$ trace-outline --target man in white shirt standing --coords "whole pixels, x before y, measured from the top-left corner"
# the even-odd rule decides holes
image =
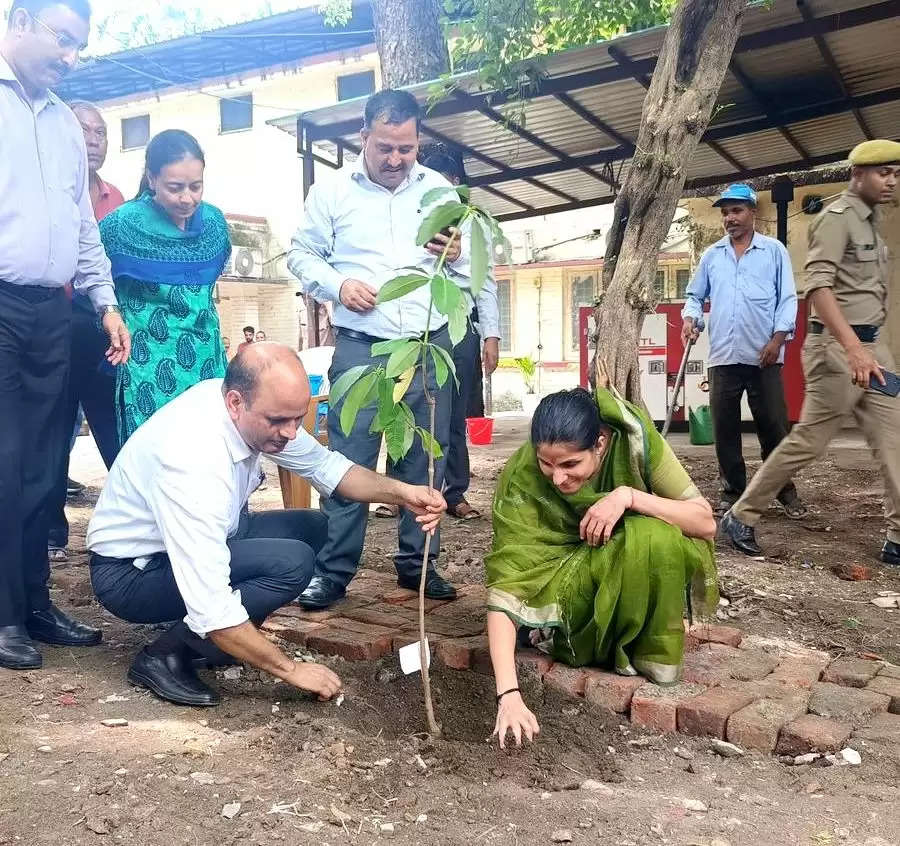
[[[428,322],[429,290],[427,286],[388,303],[376,304],[377,291],[404,268],[415,266],[429,273],[450,239],[441,232],[425,247],[416,246],[416,236],[423,218],[422,203],[428,191],[450,185],[441,175],[418,164],[420,108],[408,92],[385,90],[370,97],[361,134],[363,152],[357,161],[313,185],[305,201],[303,223],[293,238],[287,265],[315,299],[334,303],[335,350],[329,378],[331,384],[355,365],[384,363],[385,358],[371,356],[371,344],[388,339],[420,337],[429,327],[431,342],[451,348],[446,318],[435,311]],[[324,608],[341,598],[358,567],[365,536],[368,509],[339,495],[324,501],[323,509],[329,517],[328,538],[318,558],[317,575],[298,601],[306,608]],[[329,408],[328,430],[330,446],[369,469],[376,466],[382,436],[369,431],[375,412],[374,406],[361,410],[351,434],[345,437],[339,422],[340,408]],[[402,510],[398,524],[398,549],[395,562],[400,586],[418,588],[425,540],[411,513]],[[436,398],[435,436],[445,455],[449,444],[450,380],[439,389],[430,366],[428,391]],[[391,470],[396,477],[413,484],[426,483],[428,459],[418,438],[408,455]],[[438,575],[433,566],[439,549],[439,535],[435,533],[430,549],[425,596],[437,599],[455,599],[455,588]],[[461,288],[468,288],[469,264],[466,239],[455,238],[447,253],[449,273]],[[415,415],[416,425],[429,428],[429,414],[420,373],[419,369],[404,398]],[[445,459],[436,460],[434,485],[440,489],[444,481]]]
[[[325,666],[294,662],[256,629],[268,615],[300,594],[313,576],[316,554],[327,538],[327,518],[320,511],[298,510],[248,514],[243,506],[259,482],[260,453],[310,480],[324,497],[336,492],[350,500],[395,502],[415,513],[422,531],[434,530],[446,505],[438,492],[425,487],[415,487],[380,476],[323,447],[300,426],[311,399],[308,378],[294,351],[282,345],[260,343],[246,346],[230,363],[224,380],[204,380],[161,409],[128,440],[111,469],[88,529],[92,584],[99,601],[116,616],[134,623],[159,623],[183,618],[138,654],[128,673],[129,680],[178,705],[206,706],[218,704],[220,696],[197,677],[193,664],[205,658],[208,665],[227,662],[232,657],[262,669],[288,683],[328,699],[340,689],[340,679]]]

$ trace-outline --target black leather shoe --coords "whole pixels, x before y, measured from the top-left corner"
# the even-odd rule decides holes
[[[0,627],[0,667],[16,670],[39,669],[42,665],[42,656],[35,646],[24,625]]]
[[[314,576],[304,591],[298,596],[297,603],[306,610],[323,610],[345,597],[345,588],[325,576]]]
[[[159,697],[175,704],[199,707],[215,706],[221,702],[221,696],[197,677],[193,668],[177,653],[171,653],[165,656],[153,656],[144,649],[136,656],[126,676],[131,683],[148,689]]]
[[[881,561],[887,564],[895,566],[900,566],[900,544],[887,539],[883,546],[880,557]]]
[[[762,551],[756,540],[754,528],[742,523],[733,514],[729,509],[723,516],[720,523],[720,531],[731,543],[736,549],[747,555],[754,556],[762,555]]]
[[[425,597],[436,600],[451,600],[456,599],[457,595],[455,587],[444,579],[435,571],[429,571],[426,577],[425,592]],[[420,579],[417,577],[411,579],[398,577],[398,586],[418,592]]]
[[[26,627],[32,639],[53,645],[64,646],[92,646],[100,643],[103,634],[100,629],[88,626],[69,617],[51,604],[46,610],[32,612],[26,620]]]

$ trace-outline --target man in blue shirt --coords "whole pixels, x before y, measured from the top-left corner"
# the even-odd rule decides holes
[[[683,310],[682,342],[686,344],[704,328],[703,302],[710,298],[710,341],[709,364],[710,400],[721,487],[720,513],[731,507],[743,493],[747,483],[741,436],[741,399],[746,390],[764,461],[789,431],[781,374],[785,342],[794,334],[797,300],[789,254],[780,242],[755,231],[756,193],[746,184],[729,185],[714,205],[720,209],[726,236],[705,250],[686,293],[687,300]],[[790,480],[777,496],[788,516],[797,519],[806,512]]]

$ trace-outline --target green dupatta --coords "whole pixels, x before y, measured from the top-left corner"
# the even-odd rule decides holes
[[[595,396],[602,420],[613,430],[598,476],[573,495],[563,495],[539,470],[533,445],[525,444],[511,457],[499,479],[493,505],[494,546],[486,561],[489,609],[504,612],[520,625],[553,628],[552,654],[573,666],[596,664],[626,674],[642,673],[660,684],[678,681],[684,645],[683,613],[712,615],[719,600],[712,542],[685,537],[678,528],[658,519],[627,512],[607,544],[592,548],[579,538],[579,524],[587,508],[621,485],[680,501],[700,495],[667,443],[656,430],[647,415],[612,391],[599,389]]]

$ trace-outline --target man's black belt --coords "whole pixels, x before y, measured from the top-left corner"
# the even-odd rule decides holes
[[[878,337],[880,327],[868,324],[861,324],[859,325],[851,325],[851,328],[861,342],[866,343],[875,343]],[[815,335],[821,335],[826,331],[826,327],[820,322],[812,319],[809,323],[809,333]]]
[[[1,289],[29,303],[38,303],[50,300],[64,292],[64,286],[48,287],[50,286],[20,285],[11,283],[4,280],[0,280],[0,289]]]
[[[380,338],[355,330],[349,329],[342,327],[337,327],[336,330],[339,337],[343,337],[360,342],[371,344],[380,343],[390,339]],[[430,333],[430,337],[434,338],[448,330],[446,325]],[[413,336],[408,340],[424,340],[424,334],[419,336]]]

